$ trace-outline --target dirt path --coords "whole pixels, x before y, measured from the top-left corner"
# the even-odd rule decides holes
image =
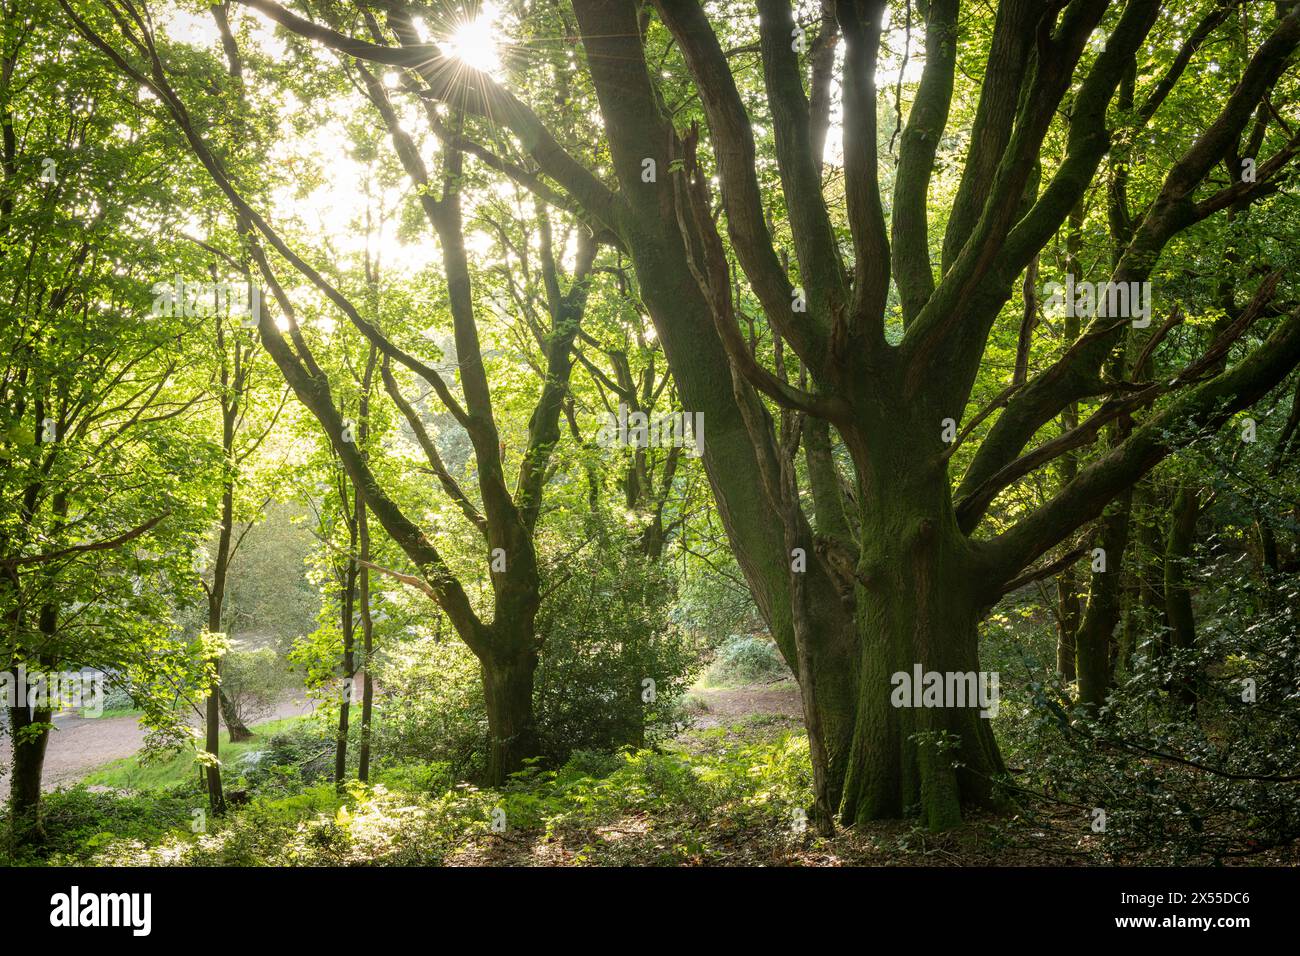
[[[692,726],[696,729],[708,729],[735,723],[751,715],[771,715],[798,720],[802,718],[802,706],[797,684],[792,679],[765,685],[750,685],[732,688],[693,689],[690,696],[703,707],[695,716]]]
[[[44,767],[43,789],[48,791],[77,782],[90,771],[111,761],[133,755],[142,747],[146,732],[135,716],[90,719],[68,714],[55,717],[56,730],[51,736]],[[281,701],[266,720],[271,720],[304,715],[312,712],[315,703],[301,696]],[[0,800],[7,799],[9,793],[10,741],[7,736],[0,744]]]

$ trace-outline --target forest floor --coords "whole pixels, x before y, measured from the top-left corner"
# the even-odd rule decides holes
[[[795,826],[780,817],[741,811],[738,815],[683,812],[676,806],[669,812],[633,812],[595,826],[549,827],[544,830],[491,835],[475,841],[447,861],[449,865],[534,866],[578,865],[839,866],[1072,866],[1096,864],[1099,837],[1080,825],[1076,809],[1035,807],[1033,815],[974,817],[955,830],[935,835],[913,821],[889,821],[838,829],[830,839],[816,836],[811,825]],[[693,688],[689,695],[693,721],[670,745],[691,756],[706,758],[770,745],[787,734],[802,734],[801,702],[797,685],[787,679],[770,684],[720,688]],[[1300,848],[1283,849],[1236,862],[1243,865],[1300,865]],[[1158,866],[1170,862],[1157,847],[1147,858],[1126,861]]]
[[[714,728],[756,716],[766,716],[777,720],[786,719],[801,722],[802,706],[797,684],[790,679],[767,684],[727,687],[696,688],[689,692],[688,705],[692,708],[693,724],[682,736],[688,736],[692,731]]]
[[[446,862],[450,865],[477,866],[651,865],[816,866],[1070,865],[1085,853],[1031,838],[1021,847],[1005,846],[1005,820],[975,820],[954,831],[936,836],[908,821],[873,824],[870,828],[839,829],[831,839],[817,838],[810,823],[800,826],[781,818],[748,813],[728,819],[727,814],[670,814],[640,810],[592,827],[553,827],[542,831],[493,834],[472,842]],[[762,746],[785,735],[802,733],[802,708],[797,683],[787,680],[764,684],[733,687],[692,688],[688,696],[691,724],[678,735],[670,746],[695,756],[719,755],[751,745]]]
[[[190,834],[197,790],[67,789],[47,801],[53,838],[49,862],[96,865],[737,866],[1053,866],[1177,863],[1166,846],[1149,846],[1116,854],[1109,836],[1091,833],[1084,810],[1061,802],[1032,801],[1006,815],[971,818],[954,830],[932,835],[914,819],[837,828],[833,837],[818,837],[805,814],[811,784],[798,690],[793,681],[736,687],[694,687],[687,697],[689,724],[656,748],[612,754],[578,753],[563,767],[524,774],[504,789],[483,789],[440,776],[446,764],[404,763],[376,771],[372,786],[353,784],[342,794],[327,779],[294,782],[260,793],[202,837]],[[67,720],[52,746],[48,786],[73,783],[93,767],[134,752],[143,736],[134,717]],[[1221,860],[1230,865],[1300,865],[1300,846]],[[278,714],[291,717],[303,713],[303,702],[285,701]],[[509,825],[495,828],[498,813]]]

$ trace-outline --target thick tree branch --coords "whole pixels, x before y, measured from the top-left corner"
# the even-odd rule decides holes
[[[789,0],[760,0],[758,5],[765,87],[773,119],[776,154],[795,248],[805,289],[825,299],[816,303],[819,311],[832,311],[847,298],[847,282],[836,239],[821,190],[820,156],[814,160],[810,108],[805,96],[798,58],[794,48],[795,24]]]
[[[755,146],[751,124],[724,54],[698,0],[657,0],[659,12],[681,48],[694,79],[709,122],[712,149],[721,179],[721,192],[731,243],[769,322],[813,369],[821,369],[827,359],[826,342],[829,329],[829,290],[810,284],[804,288],[808,311],[796,314],[792,308],[795,288],[779,261],[765,218],[763,203],[755,166]]]
[[[927,201],[937,148],[947,124],[952,95],[958,36],[957,32],[958,0],[931,0],[926,27],[926,58],[924,70],[901,139],[892,210],[892,241],[893,273],[899,289],[905,328],[917,316],[934,290],[934,278],[929,249]]]
[[[846,332],[864,336],[870,348],[883,342],[885,309],[890,279],[890,255],[877,169],[878,128],[875,75],[880,45],[885,0],[839,0],[836,9],[846,48],[843,76],[843,144],[846,205],[855,256],[852,296]],[[836,332],[841,336],[845,318],[837,317]],[[836,349],[847,350],[847,343],[837,340]]]
[[[1259,101],[1279,79],[1300,39],[1300,8],[1298,4],[1280,23],[1252,58],[1241,80],[1212,123],[1185,152],[1167,176],[1157,199],[1143,216],[1109,281],[1116,283],[1142,282],[1149,276],[1165,244],[1178,232],[1197,221],[1197,211],[1190,194],[1237,139]],[[997,419],[964,477],[957,496],[964,497],[1017,456],[1038,429],[1071,403],[1096,390],[1102,365],[1127,326],[1128,321],[1098,316],[1079,340],[1058,361],[1034,378]],[[1004,255],[1011,257],[1003,271],[1044,244],[1066,214],[1060,207],[1083,193],[1096,167],[1092,159],[1067,175],[1068,159],[1036,206],[1009,236]],[[1096,134],[1099,118],[1104,116],[1104,102],[1087,107],[1093,118],[1086,122]],[[1091,147],[1100,161],[1101,140]],[[1085,120],[1077,108],[1074,124]],[[1081,162],[1087,149],[1078,151]]]
[[[426,83],[430,95],[449,105],[510,129],[544,172],[577,200],[588,213],[606,225],[612,224],[615,196],[592,172],[567,153],[532,110],[486,75],[442,53],[436,45],[389,47],[353,38],[294,14],[271,0],[236,0],[260,12],[296,34],[356,58],[412,70]]]
[[[1098,461],[1083,470],[1053,498],[986,545],[988,559],[998,581],[1008,580],[1038,556],[1069,536],[1077,528],[1101,514],[1107,503],[1176,449],[1221,426],[1230,416],[1254,404],[1287,376],[1300,361],[1300,309],[1287,316],[1270,337],[1233,368],[1200,385],[1175,400]]]

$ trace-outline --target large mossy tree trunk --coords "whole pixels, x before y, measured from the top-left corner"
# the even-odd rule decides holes
[[[893,675],[906,673],[910,681],[918,664],[922,673],[975,674],[977,685],[982,684],[977,645],[978,611],[965,592],[969,590],[954,549],[934,538],[934,529],[923,524],[896,566],[882,572],[861,593],[862,656],[855,729],[842,795],[841,818],[846,823],[892,818],[916,812],[933,831],[959,824],[963,807],[997,807],[996,777],[1006,772],[987,717],[981,717],[978,699],[932,707],[895,706]]]
[[[489,735],[485,780],[488,785],[498,786],[507,782],[509,775],[522,769],[526,758],[537,756],[538,741],[533,702],[534,678],[538,662],[533,642],[520,640],[517,651],[494,652],[480,659]]]
[[[987,717],[981,716],[980,700],[943,700],[941,707],[898,706],[908,695],[894,695],[895,674],[913,678],[914,672],[973,675],[977,686],[983,686],[978,653],[978,624],[987,603],[984,578],[977,553],[958,527],[935,427],[925,427],[932,416],[889,408],[851,443],[858,474],[859,524],[857,582],[857,627],[860,643],[859,682],[852,708],[856,720],[842,793],[841,817],[846,824],[918,812],[927,826],[937,831],[959,823],[963,806],[992,807],[998,803],[995,780],[1005,769]]]

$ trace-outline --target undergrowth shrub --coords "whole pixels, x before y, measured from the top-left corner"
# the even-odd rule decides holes
[[[685,722],[681,698],[700,656],[690,636],[667,621],[672,587],[660,573],[632,555],[612,560],[607,554],[602,561],[579,559],[551,593],[538,615],[537,628],[544,641],[534,685],[534,707],[541,754],[549,765],[560,765],[575,751],[614,751],[620,747],[649,745],[673,735]],[[458,639],[422,636],[388,649],[377,663],[381,715],[376,728],[375,751],[381,761],[434,761],[447,763],[456,777],[475,779],[486,762],[487,728],[478,660]]]
[[[722,686],[769,682],[791,677],[791,673],[774,642],[765,636],[744,634],[736,634],[729,637],[715,649],[713,661],[706,674],[706,680],[709,684]]]

